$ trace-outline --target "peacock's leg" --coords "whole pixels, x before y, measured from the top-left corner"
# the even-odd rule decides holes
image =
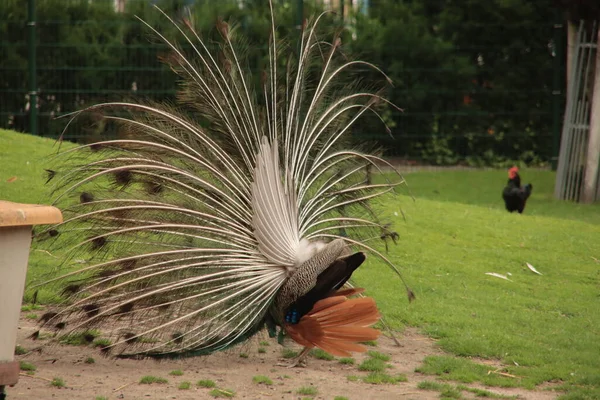
[[[290,363],[279,363],[275,365],[280,366],[281,366],[289,368],[300,367],[305,367],[306,365],[305,360],[307,356],[311,349],[312,348],[306,347],[305,347],[299,355]]]

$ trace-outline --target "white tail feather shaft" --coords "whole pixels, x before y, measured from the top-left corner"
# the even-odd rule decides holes
[[[288,178],[288,187],[284,189],[282,182],[277,141],[270,145],[267,138],[263,137],[261,145],[261,150],[258,155],[252,187],[253,224],[259,249],[268,260],[276,264],[284,266],[293,266],[296,262],[296,256],[300,242],[298,232],[298,216],[297,197],[290,180]]]

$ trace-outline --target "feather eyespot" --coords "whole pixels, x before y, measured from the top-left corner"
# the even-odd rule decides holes
[[[100,307],[96,304],[87,304],[82,307],[83,311],[87,314],[88,318],[91,318],[95,316],[99,313],[100,309]]]
[[[96,250],[101,248],[105,246],[107,242],[107,240],[105,237],[101,236],[93,239],[92,238],[91,244],[92,250]]]
[[[125,186],[131,183],[133,179],[133,175],[131,171],[127,170],[121,170],[116,172],[115,171],[114,177],[115,181],[118,185]]]
[[[126,332],[123,336],[127,344],[131,344],[137,342],[138,338],[136,334],[132,332]]]
[[[80,196],[80,203],[88,203],[94,201],[94,198],[93,194],[86,192],[82,192]]]

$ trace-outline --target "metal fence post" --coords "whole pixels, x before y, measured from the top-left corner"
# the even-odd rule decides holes
[[[29,82],[29,101],[30,123],[30,133],[34,135],[38,135],[37,94],[36,69],[36,17],[35,13],[36,9],[35,0],[28,0],[28,50]]]

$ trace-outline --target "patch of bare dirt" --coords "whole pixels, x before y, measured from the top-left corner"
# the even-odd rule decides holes
[[[33,364],[38,368],[33,376],[28,376],[23,373],[17,386],[7,389],[8,399],[92,399],[102,396],[108,399],[172,399],[183,400],[212,399],[209,389],[196,387],[196,381],[208,379],[215,381],[218,387],[235,391],[235,399],[300,399],[306,397],[296,392],[301,387],[313,387],[318,391],[314,399],[333,399],[338,395],[352,400],[389,399],[439,399],[439,392],[421,390],[416,387],[420,381],[436,379],[413,372],[427,355],[444,354],[437,348],[434,341],[420,334],[414,329],[408,329],[398,337],[401,346],[396,346],[390,338],[381,337],[375,350],[391,356],[389,374],[405,374],[409,382],[377,385],[349,381],[347,377],[351,375],[364,376],[368,373],[358,371],[357,366],[366,356],[356,355],[356,365],[344,365],[336,361],[327,361],[309,358],[306,368],[288,368],[275,365],[281,361],[281,346],[265,335],[259,335],[247,344],[210,356],[168,361],[138,360],[120,360],[103,357],[94,348],[56,345],[43,347],[41,351],[35,351],[16,358]],[[544,400],[556,398],[556,394],[546,391],[529,391],[522,389],[484,388],[495,393],[516,396],[523,399]],[[22,317],[17,343],[27,349],[39,347],[41,343],[27,338],[36,328],[35,323]],[[167,378],[169,383],[147,385],[138,383],[146,375]],[[273,386],[253,384],[253,376],[262,375],[272,378]],[[50,381],[56,377],[64,379],[67,388],[57,388],[50,385]],[[265,353],[258,353],[259,341],[269,341]],[[178,390],[179,383],[187,381],[193,383],[189,390]],[[183,370],[183,376],[172,376],[168,373],[174,370]],[[89,357],[93,357],[96,363],[88,364],[84,362]],[[240,358],[240,353],[248,353],[248,358]]]

